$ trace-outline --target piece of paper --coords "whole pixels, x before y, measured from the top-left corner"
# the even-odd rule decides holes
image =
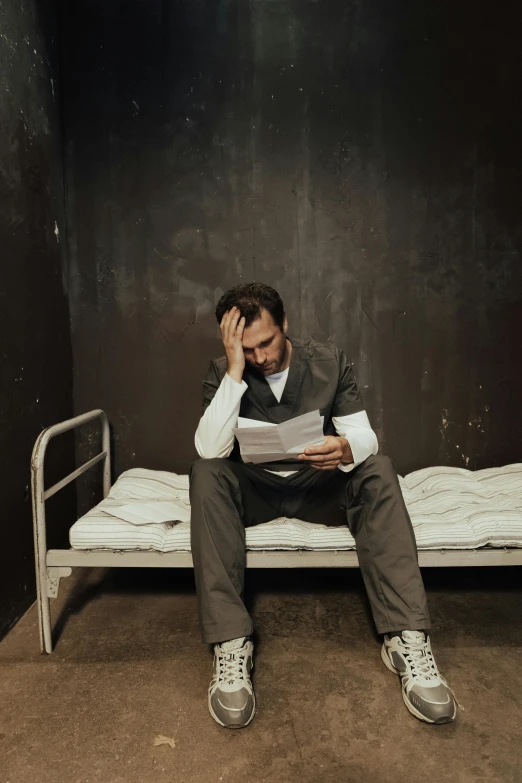
[[[241,454],[244,462],[251,462],[256,464],[294,458],[308,446],[324,444],[324,438],[322,420],[318,410],[288,420],[283,423],[276,425],[270,423],[262,426],[242,426],[234,429],[234,433],[239,442]]]
[[[119,519],[138,525],[154,524],[178,521],[190,521],[190,506],[188,502],[184,503],[180,500],[176,501],[149,499],[142,499],[116,505],[113,505],[105,507],[101,504],[103,511]]]

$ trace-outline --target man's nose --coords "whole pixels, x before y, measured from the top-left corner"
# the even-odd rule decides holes
[[[266,359],[266,355],[265,353],[258,350],[256,350],[254,355],[254,359],[257,365],[262,365],[265,363]]]

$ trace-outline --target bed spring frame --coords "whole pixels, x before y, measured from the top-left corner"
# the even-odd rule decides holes
[[[103,461],[102,485],[104,498],[108,495],[111,485],[111,464],[109,423],[104,410],[96,409],[43,430],[34,446],[31,463],[32,501],[38,612],[41,652],[51,653],[53,648],[50,599],[58,597],[60,578],[70,576],[73,567],[138,567],[189,568],[193,566],[190,552],[170,552],[101,550],[47,549],[45,501],[99,462]],[[46,450],[51,438],[99,419],[101,426],[101,452],[48,489],[44,489],[44,465]],[[262,568],[354,568],[359,566],[356,551],[299,551],[247,551],[247,567]],[[419,563],[421,567],[489,566],[522,565],[522,548],[485,548],[465,550],[419,550]]]

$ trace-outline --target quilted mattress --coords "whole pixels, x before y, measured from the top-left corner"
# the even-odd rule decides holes
[[[445,467],[424,468],[399,478],[404,498],[412,520],[418,548],[422,550],[437,549],[473,549],[481,547],[522,547],[522,463],[472,472],[465,469]],[[190,510],[187,475],[136,468],[123,473],[111,489],[109,496],[77,521],[70,530],[70,542],[73,549],[88,550],[99,549],[122,550],[190,551]],[[248,528],[246,532],[247,550],[348,550],[356,547],[348,528],[307,523],[297,519],[279,518],[267,523]]]

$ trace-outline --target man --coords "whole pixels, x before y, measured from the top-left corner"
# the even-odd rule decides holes
[[[220,726],[239,728],[248,725],[255,715],[255,697],[250,676],[253,665],[252,621],[244,605],[245,527],[283,516],[331,525],[347,524],[355,540],[361,570],[378,633],[384,636],[381,657],[388,669],[400,675],[405,705],[414,716],[429,723],[446,723],[455,719],[456,707],[452,692],[437,670],[428,635],[430,622],[411,524],[390,459],[377,455],[377,440],[366,415],[353,373],[342,352],[333,346],[287,338],[288,324],[281,298],[273,288],[259,283],[241,285],[224,294],[216,309],[226,356],[212,362],[204,384],[204,411],[194,439],[200,459],[192,466],[190,478],[192,550],[203,640],[214,645],[214,672],[209,691],[209,711]],[[324,416],[324,445],[309,447],[294,460],[258,465],[242,462],[233,429],[249,420],[276,424],[316,409]]]

